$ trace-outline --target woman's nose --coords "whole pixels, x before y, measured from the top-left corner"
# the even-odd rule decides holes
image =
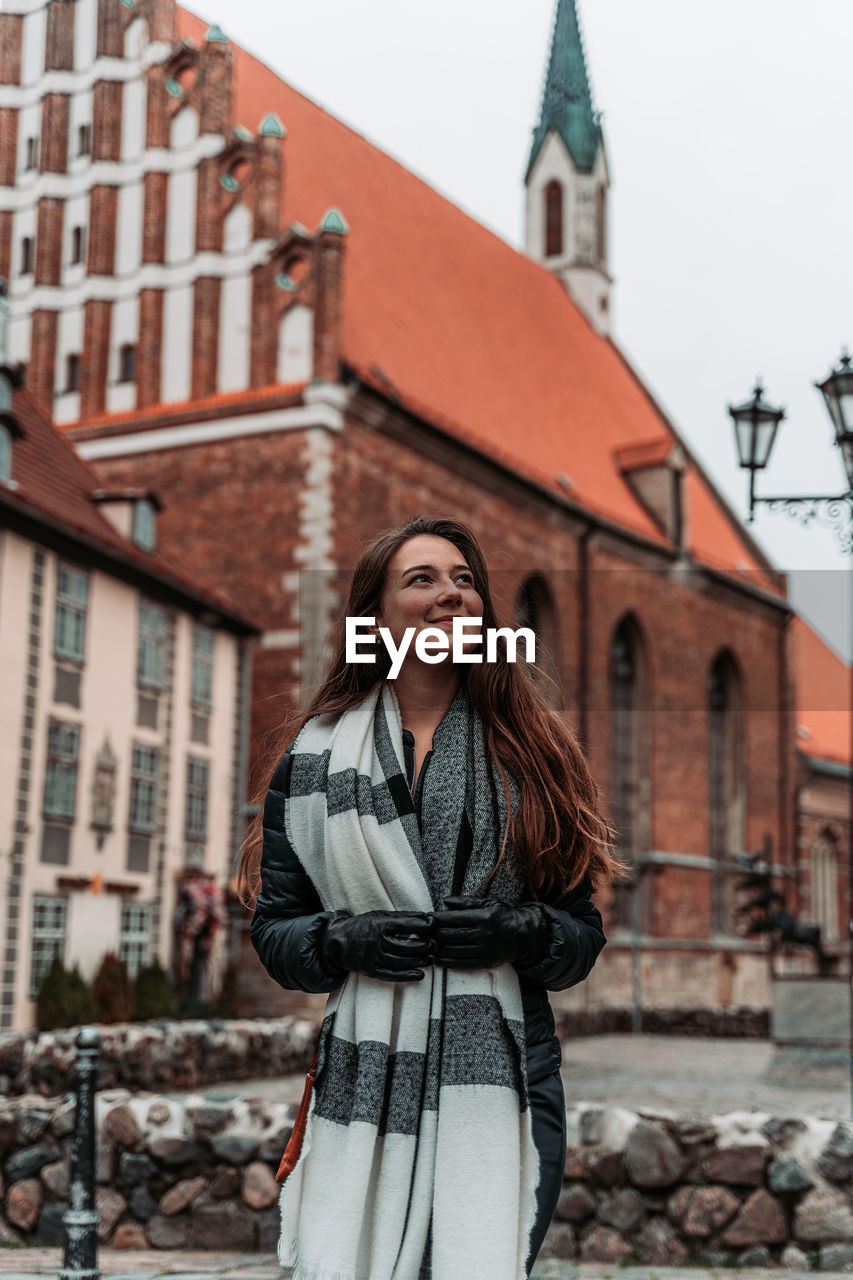
[[[438,599],[442,601],[456,600],[457,602],[461,601],[462,595],[461,590],[457,584],[453,579],[448,579],[445,583],[441,584],[441,588]]]

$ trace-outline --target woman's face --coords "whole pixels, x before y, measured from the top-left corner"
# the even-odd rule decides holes
[[[460,550],[448,540],[430,535],[420,535],[406,541],[390,560],[377,618],[377,626],[385,626],[391,632],[395,645],[399,645],[407,628],[414,627],[415,633],[409,653],[414,654],[414,639],[419,632],[429,627],[437,627],[452,636],[452,620],[454,616],[482,618],[483,602],[474,585],[473,574]]]

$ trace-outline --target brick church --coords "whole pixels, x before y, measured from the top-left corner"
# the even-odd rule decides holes
[[[14,0],[0,15],[0,274],[10,282],[9,361],[25,366],[26,383],[112,488],[157,493],[161,542],[201,582],[225,594],[265,628],[253,660],[253,736],[259,743],[316,678],[326,635],[359,549],[379,530],[418,514],[460,514],[477,529],[495,572],[506,621],[523,619],[542,637],[559,691],[554,698],[579,729],[635,874],[632,888],[600,894],[609,944],[589,983],[569,997],[591,1005],[708,1006],[767,1005],[764,944],[744,936],[737,912],[737,854],[765,846],[778,869],[795,869],[795,720],[786,583],[750,537],[610,335],[607,148],[592,96],[574,0],[559,0],[541,108],[527,167],[525,244],[511,246],[173,0]]]

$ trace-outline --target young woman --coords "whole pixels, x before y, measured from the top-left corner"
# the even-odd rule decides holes
[[[378,642],[375,663],[347,663],[342,617],[329,670],[272,777],[259,829],[248,839],[241,865],[241,889],[256,908],[250,933],[265,968],[283,987],[331,993],[320,1035],[316,1080],[302,1153],[282,1191],[280,1260],[298,1280],[518,1280],[529,1274],[559,1198],[565,1157],[565,1103],[559,1071],[561,1056],[546,991],[567,988],[587,977],[606,939],[590,891],[621,871],[584,757],[564,719],[548,708],[524,666],[509,662],[501,641],[494,663],[422,662],[412,642],[393,681],[387,647]],[[482,630],[497,626],[483,555],[470,528],[452,519],[419,519],[379,537],[362,556],[353,574],[347,616],[374,618],[400,648],[406,629],[451,631],[454,617],[482,618]]]

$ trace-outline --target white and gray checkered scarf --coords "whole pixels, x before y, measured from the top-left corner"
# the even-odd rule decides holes
[[[329,999],[321,1032],[316,1080],[301,1158],[281,1191],[280,1261],[297,1280],[524,1280],[539,1172],[527,1098],[524,1024],[518,978],[511,964],[471,972],[428,966],[420,983],[390,983],[352,972]],[[335,721],[319,716],[307,724],[295,744],[285,831],[327,909],[430,911],[450,893],[460,824],[469,822],[473,844],[461,892],[518,902],[524,889],[509,847],[489,887],[484,884],[497,859],[506,813],[503,791],[485,747],[482,725],[462,685],[434,736],[432,759],[423,780],[420,829],[405,771],[399,705],[388,682]]]

